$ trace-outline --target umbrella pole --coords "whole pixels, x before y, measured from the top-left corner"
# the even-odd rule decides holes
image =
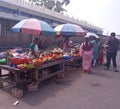
[[[40,39],[40,33],[38,37],[39,37],[39,41]]]

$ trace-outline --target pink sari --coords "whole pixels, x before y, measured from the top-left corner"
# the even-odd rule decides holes
[[[83,54],[83,60],[82,67],[83,65],[83,70],[89,71],[90,73],[91,69],[92,57],[92,50],[90,51],[84,51]]]
[[[80,47],[80,56],[82,57],[83,61],[82,66],[84,71],[89,72],[87,73],[91,72],[91,68],[92,58],[92,49],[90,50],[84,50],[83,47],[83,43]],[[91,48],[92,48],[92,47],[91,46]]]

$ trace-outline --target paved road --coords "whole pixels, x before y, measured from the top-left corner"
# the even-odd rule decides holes
[[[76,71],[68,73],[66,77],[64,79],[54,80],[56,79],[45,81],[39,85],[39,90],[35,92],[25,92],[25,96],[22,98],[18,100],[19,104],[15,106],[13,104],[17,99],[12,97],[9,89],[4,90],[0,90],[0,109],[120,109],[120,72],[116,72],[112,71],[113,70],[107,71],[103,70],[104,66],[98,66],[95,68],[93,68],[93,72],[94,73],[86,75],[88,74],[81,73],[81,68]],[[119,62],[118,67],[119,71],[120,69],[120,52],[117,61]]]

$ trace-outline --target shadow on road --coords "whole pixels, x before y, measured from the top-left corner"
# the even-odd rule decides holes
[[[107,78],[111,78],[114,79],[114,77],[109,75],[110,74],[104,73],[103,73],[96,71],[98,72],[93,72],[92,74],[96,76]]]
[[[80,79],[81,75],[80,75],[79,71],[74,71],[76,72],[68,72],[68,73],[65,78],[54,78],[46,80],[40,83],[38,91],[29,92],[27,91],[25,92],[25,96],[19,100],[21,100],[21,101],[30,105],[35,106],[39,104],[42,104],[42,102],[49,98],[56,96],[57,94],[58,93],[64,89],[65,88],[66,88],[70,87],[73,83],[74,82],[78,79]]]

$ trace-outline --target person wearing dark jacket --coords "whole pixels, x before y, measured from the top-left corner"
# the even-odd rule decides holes
[[[108,40],[107,45],[108,45],[107,54],[107,66],[106,70],[109,70],[111,61],[112,59],[114,71],[118,72],[116,71],[118,71],[117,68],[116,58],[119,47],[119,41],[116,37],[115,38],[116,34],[115,32],[112,32],[110,37],[112,37]]]

